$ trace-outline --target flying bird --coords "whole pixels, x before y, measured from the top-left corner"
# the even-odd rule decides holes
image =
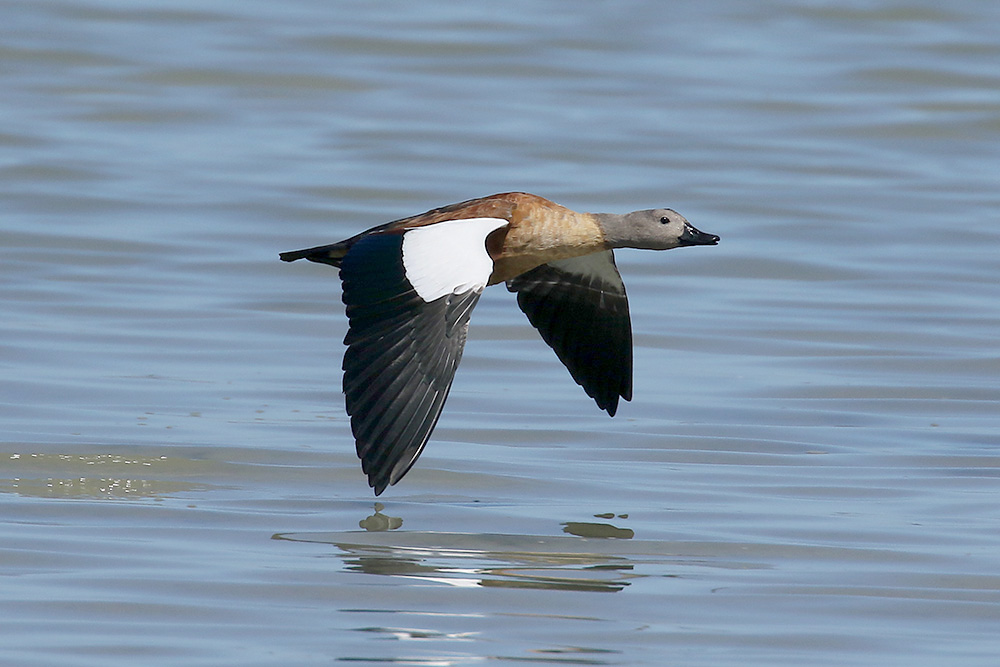
[[[613,417],[620,399],[632,400],[632,335],[626,292],[613,258],[614,248],[663,250],[686,246],[718,244],[719,236],[698,231],[680,213],[664,208],[620,214],[579,213],[541,197],[515,191],[460,202],[380,225],[337,243],[279,254],[283,261],[303,259],[339,267],[349,325],[345,340],[343,391],[361,465],[376,496],[403,478],[421,454],[441,413],[464,349],[471,313],[485,287],[504,282],[531,323],[590,397]]]

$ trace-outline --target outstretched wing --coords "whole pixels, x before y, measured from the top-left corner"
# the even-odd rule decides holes
[[[574,379],[599,406],[613,416],[617,410],[619,396],[630,401],[632,396],[632,336],[627,298],[624,286],[615,264],[612,251],[608,250],[580,257],[549,262],[508,281],[507,286],[511,292],[516,292],[518,305],[567,368]]]
[[[343,363],[346,404],[362,467],[377,495],[400,480],[418,459],[440,415],[464,349],[470,314],[489,278],[493,266],[485,247],[486,234],[507,222],[496,219],[461,220],[461,228],[446,222],[417,229],[370,234],[355,242],[340,263],[344,302],[350,325],[344,344],[348,346]]]

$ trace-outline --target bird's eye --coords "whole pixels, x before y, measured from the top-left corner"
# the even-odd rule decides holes
[[[660,218],[660,223],[663,224],[668,224],[670,221],[669,217],[665,216]]]

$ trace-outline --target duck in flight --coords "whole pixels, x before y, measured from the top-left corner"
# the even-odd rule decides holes
[[[632,400],[632,336],[626,292],[612,255],[615,248],[664,250],[678,247],[717,244],[720,237],[697,230],[683,216],[670,209],[643,210],[625,214],[578,213],[539,196],[514,191],[461,202],[377,226],[338,243],[282,253],[283,261],[303,259],[339,267],[349,327],[345,342],[343,390],[359,457],[375,496],[400,480],[416,462],[439,418],[463,352],[470,315],[485,287],[503,282],[517,297],[518,305],[585,392],[613,417],[620,398]]]

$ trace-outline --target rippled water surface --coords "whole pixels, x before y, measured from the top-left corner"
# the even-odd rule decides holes
[[[1000,5],[984,2],[569,3],[148,2],[0,2],[0,300],[0,662],[15,665],[324,665],[340,661],[426,665],[533,662],[580,665],[684,664],[993,665],[1000,650],[1000,189]],[[344,320],[336,272],[325,266],[279,263],[277,252],[342,239],[372,225],[454,201],[508,190],[528,190],[582,211],[620,211],[669,205],[723,240],[718,247],[618,254],[630,297],[636,348],[635,398],[610,419],[576,386],[501,286],[487,290],[474,315],[469,344],[442,420],[418,466],[376,506],[355,458],[339,387]]]

